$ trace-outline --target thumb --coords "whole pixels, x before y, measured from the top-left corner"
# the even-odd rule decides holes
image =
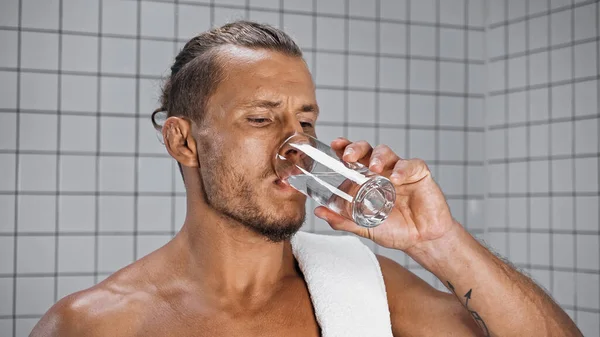
[[[349,232],[363,237],[367,237],[368,233],[367,228],[362,227],[358,225],[352,221],[338,214],[323,206],[320,206],[315,209],[314,213],[317,217],[322,219],[326,221],[334,230],[339,230]]]

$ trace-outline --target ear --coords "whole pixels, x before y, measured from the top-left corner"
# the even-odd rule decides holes
[[[192,129],[191,122],[186,119],[178,117],[169,117],[165,122],[162,128],[162,132],[164,143],[170,155],[182,165],[188,167],[198,167],[197,151],[195,139],[192,136]]]

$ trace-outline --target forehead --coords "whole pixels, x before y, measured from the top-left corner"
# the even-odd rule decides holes
[[[308,69],[302,58],[285,55],[279,52],[260,49],[258,50],[240,47],[228,46],[220,56],[220,63],[224,72],[224,76],[213,96],[215,101],[223,101],[220,105],[224,107],[241,104],[246,101],[259,98],[286,99],[293,99],[306,103],[306,101],[315,102],[315,87]]]

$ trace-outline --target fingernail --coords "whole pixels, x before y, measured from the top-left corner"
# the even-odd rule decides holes
[[[395,181],[399,181],[401,177],[400,176],[399,174],[395,173],[394,173],[390,176],[390,180]]]
[[[381,165],[381,161],[378,159],[376,158],[371,161],[370,166],[372,168],[374,168]]]
[[[346,148],[344,152],[344,156],[348,156],[353,154],[354,152],[355,151],[351,148]]]

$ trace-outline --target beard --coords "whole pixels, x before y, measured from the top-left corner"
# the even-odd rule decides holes
[[[265,209],[269,199],[265,197],[265,201],[261,202],[260,197],[246,175],[236,172],[232,167],[226,168],[222,159],[213,158],[210,164],[202,166],[206,169],[201,171],[202,183],[202,192],[208,205],[227,218],[232,219],[254,232],[275,243],[290,239],[304,224],[306,216],[304,207],[298,212],[291,216],[286,216],[285,212],[277,213],[282,209],[272,205],[273,211]],[[262,182],[274,173],[269,169],[262,172],[258,181]]]

